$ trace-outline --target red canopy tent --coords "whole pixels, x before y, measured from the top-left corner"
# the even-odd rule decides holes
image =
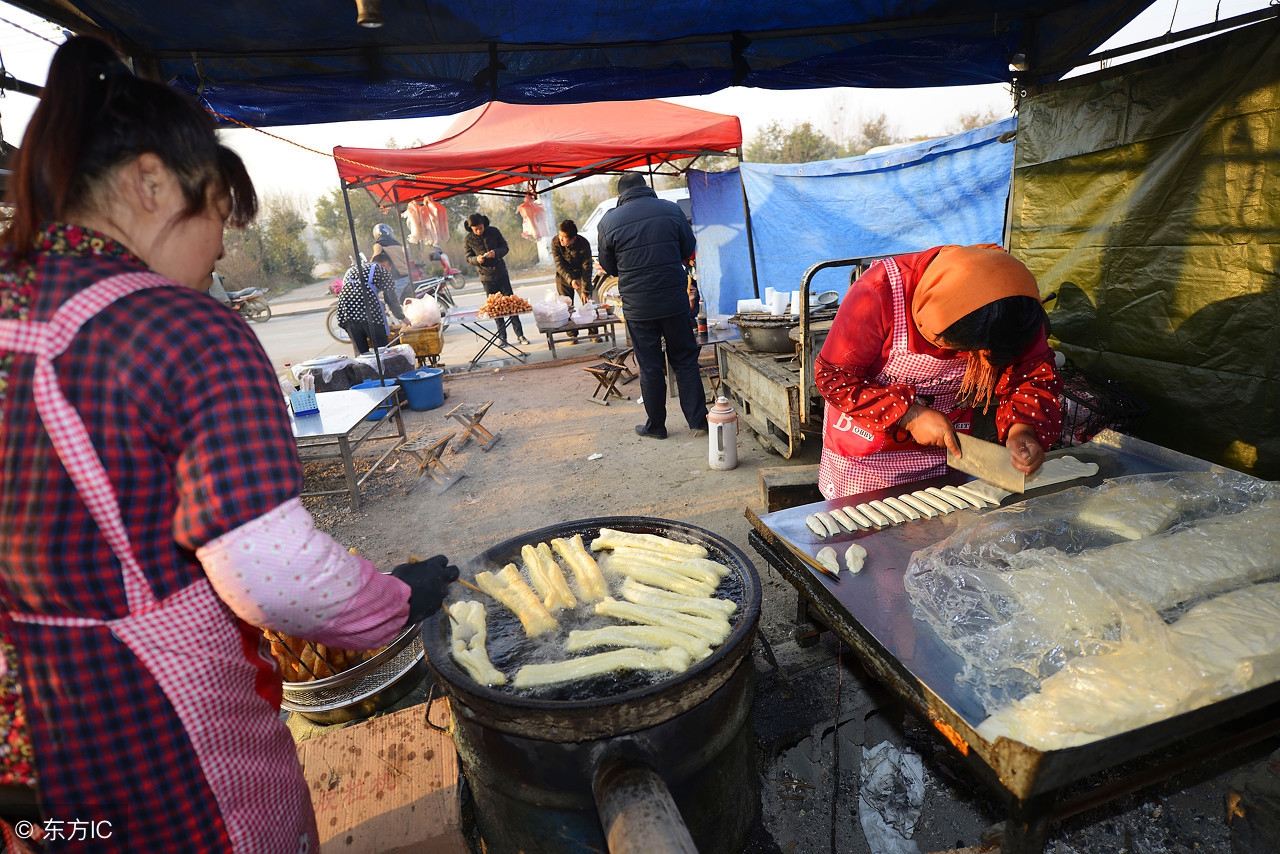
[[[334,147],[334,155],[343,188],[365,187],[381,205],[395,205],[429,196],[437,201],[458,194],[484,192],[521,194],[535,182],[552,181],[551,189],[595,174],[641,168],[654,173],[680,174],[700,155],[738,153],[743,140],[739,118],[655,100],[555,105],[521,105],[492,102],[460,115],[441,141],[411,149],[373,149]]]

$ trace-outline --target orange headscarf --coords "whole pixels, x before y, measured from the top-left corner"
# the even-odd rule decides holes
[[[954,323],[972,312],[997,300],[1012,296],[1027,296],[1040,300],[1039,289],[1034,277],[1024,264],[993,244],[985,244],[978,246],[944,246],[923,272],[914,292],[911,309],[914,322],[924,338],[937,346],[945,347],[938,337]],[[982,351],[968,352],[966,367],[959,396],[961,400],[989,403],[1000,372]]]

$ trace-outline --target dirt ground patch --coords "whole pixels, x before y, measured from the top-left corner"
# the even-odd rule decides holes
[[[926,726],[895,702],[828,633],[813,647],[801,648],[794,643],[796,592],[748,546],[747,506],[760,510],[759,467],[817,462],[817,442],[809,442],[802,455],[788,462],[765,450],[745,430],[739,440],[739,467],[724,473],[707,466],[707,439],[689,434],[673,401],[669,407],[667,441],[637,437],[632,428],[644,420],[637,382],[621,387],[634,398],[603,407],[587,401],[595,381],[575,364],[526,370],[502,370],[446,380],[444,407],[405,414],[408,434],[442,434],[458,427],[444,416],[454,405],[494,402],[483,423],[501,439],[488,453],[472,442],[458,453],[446,452],[444,461],[466,476],[442,494],[429,479],[409,494],[417,465],[406,455],[395,455],[364,485],[360,510],[353,512],[340,496],[303,499],[321,527],[386,570],[415,555],[447,554],[458,563],[509,537],[549,525],[601,515],[641,515],[668,518],[704,527],[731,541],[755,562],[765,597],[760,628],[781,669],[775,670],[758,641],[753,656],[759,679],[754,715],[759,756],[762,823],[747,849],[752,852],[882,854],[868,844],[858,818],[858,771],[862,750],[886,741],[922,755],[927,795],[912,841],[922,853],[978,845],[983,831],[1005,814],[988,792]],[[1277,746],[1272,742],[1232,755],[1056,825],[1048,851],[1057,854],[1177,854],[1230,851],[1223,804],[1230,778]],[[337,463],[306,463],[307,489],[342,482]],[[291,719],[296,734],[303,738],[321,729]],[[365,468],[381,449],[361,448],[358,465]],[[422,700],[416,692],[400,705]]]

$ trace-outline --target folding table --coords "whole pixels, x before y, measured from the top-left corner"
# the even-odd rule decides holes
[[[319,413],[295,417],[290,410],[290,422],[302,459],[310,459],[334,456],[330,454],[303,454],[311,449],[335,446],[342,461],[346,483],[345,489],[302,492],[303,497],[347,493],[353,510],[359,509],[359,489],[397,447],[407,439],[401,411],[401,403],[397,395],[398,386],[390,381],[388,386],[316,393]],[[363,476],[357,479],[355,472],[353,454],[367,440],[377,441],[383,439],[398,439],[373,464]],[[380,420],[368,421],[367,417],[381,405],[389,406],[389,412]],[[390,421],[394,426],[394,433],[381,436],[372,435]]]
[[[474,368],[491,348],[496,348],[512,357],[524,362],[529,354],[521,350],[514,344],[503,342],[499,335],[496,319],[487,317],[483,322],[478,315],[479,308],[453,308],[446,313],[445,320],[451,324],[457,324],[470,331],[484,343],[478,352],[471,358],[469,366]],[[512,318],[517,315],[505,315],[502,319]],[[485,321],[493,325],[488,325]]]

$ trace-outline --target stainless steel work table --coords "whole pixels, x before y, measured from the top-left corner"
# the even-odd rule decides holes
[[[316,393],[319,413],[295,417],[290,411],[290,423],[303,460],[334,455],[305,453],[312,449],[337,446],[343,467],[347,488],[302,493],[303,497],[349,493],[352,510],[359,509],[359,489],[398,446],[407,439],[396,384],[388,380],[388,386]],[[396,439],[363,476],[357,479],[354,466],[353,453],[367,440]],[[376,408],[385,403],[391,407],[389,413],[378,421],[365,420]],[[395,432],[387,435],[375,436],[375,432],[388,423],[393,423]]]
[[[1273,683],[1152,724],[1081,746],[1044,752],[1004,738],[989,743],[975,731],[986,715],[984,706],[970,688],[956,681],[963,662],[924,622],[915,619],[903,580],[912,552],[946,538],[972,516],[968,510],[876,531],[844,533],[818,541],[807,528],[806,515],[933,486],[963,483],[972,477],[955,471],[942,477],[841,499],[814,503],[761,515],[745,513],[753,526],[748,542],[799,592],[801,608],[810,610],[849,647],[863,666],[933,727],[935,734],[953,747],[981,779],[1007,800],[1010,810],[1002,850],[1006,854],[1037,854],[1044,850],[1051,820],[1067,817],[1139,787],[1116,784],[1057,803],[1061,789],[1110,768],[1143,766],[1125,776],[1148,783],[1154,782],[1150,757],[1160,753],[1170,757],[1168,770],[1211,756],[1224,745],[1239,747],[1280,732],[1280,682]],[[1036,491],[1040,495],[1081,485],[1097,486],[1104,478],[1147,472],[1209,470],[1210,463],[1106,430],[1087,444],[1048,455],[1068,454],[1100,466],[1098,475]],[[867,550],[866,568],[858,574],[841,573],[837,580],[813,568],[822,545],[832,545],[839,554],[854,539]],[[1002,502],[1005,506],[1023,498],[1014,494]]]

